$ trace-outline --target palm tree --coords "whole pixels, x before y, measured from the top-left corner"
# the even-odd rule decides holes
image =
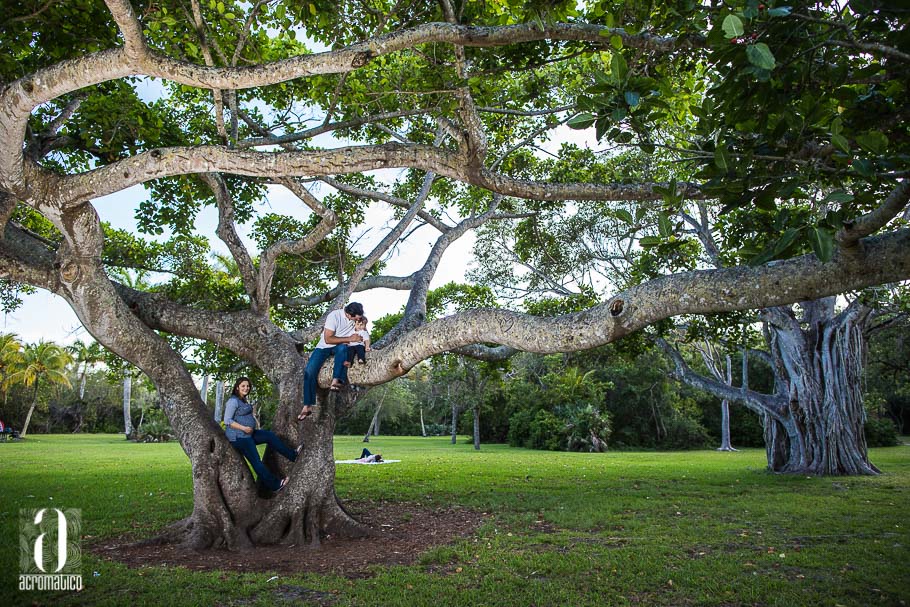
[[[69,387],[70,383],[65,373],[65,369],[73,360],[72,356],[63,348],[53,343],[41,340],[36,344],[28,345],[22,355],[22,361],[17,365],[17,369],[8,376],[7,384],[23,384],[26,388],[33,387],[33,396],[21,434],[22,438],[26,436],[31,417],[37,404],[39,385],[43,379],[53,384],[63,385]]]
[[[78,340],[67,348],[72,354],[79,370],[79,397],[80,401],[84,400],[84,395],[87,377],[87,372],[95,365],[104,360],[104,354],[101,345],[97,342],[92,342],[86,345],[82,340]]]
[[[15,334],[0,334],[0,389],[2,389],[4,396],[4,403],[6,402],[7,390],[10,384],[8,380],[11,374],[16,371],[22,360],[22,346]]]

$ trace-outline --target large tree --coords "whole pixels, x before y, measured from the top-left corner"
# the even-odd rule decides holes
[[[317,413],[299,425],[300,379],[307,357],[296,348],[318,335],[324,315],[363,289],[392,288],[410,291],[401,319],[375,346],[368,365],[350,372],[355,384],[376,385],[395,379],[428,357],[448,350],[489,359],[512,348],[538,352],[572,351],[601,345],[672,316],[772,307],[910,278],[910,231],[889,223],[905,207],[910,191],[900,159],[906,145],[906,50],[899,17],[868,2],[842,10],[833,2],[767,9],[750,0],[723,5],[591,2],[580,10],[576,2],[278,1],[251,3],[106,0],[54,2],[28,0],[4,7],[0,53],[0,211],[4,226],[0,257],[3,278],[63,296],[95,339],[148,374],[193,469],[194,510],[170,531],[173,537],[197,547],[316,541],[322,532],[366,534],[335,498],[332,437],[335,415],[350,405],[350,395],[334,397],[327,391],[329,370],[321,375]],[[446,249],[469,230],[562,206],[581,209],[588,201],[633,202],[646,214],[688,199],[740,206],[797,203],[806,184],[828,189],[849,184],[857,195],[835,197],[841,220],[823,232],[815,252],[781,246],[776,261],[656,276],[609,296],[582,312],[545,318],[491,308],[465,310],[427,322],[428,288]],[[306,446],[296,465],[265,458],[291,478],[287,489],[268,502],[259,496],[248,469],[211,418],[188,371],[184,353],[204,346],[258,368],[274,386],[280,403],[273,427],[290,442]],[[597,136],[652,152],[682,144],[711,169],[682,180],[614,180],[566,147],[554,161],[534,152],[564,123],[593,126]],[[170,232],[168,240],[151,240],[101,224],[92,200],[139,184],[149,191],[137,210],[137,231],[152,235]],[[420,269],[408,276],[382,275],[384,254],[423,223],[438,234]],[[204,205],[218,209],[217,234],[237,264],[237,276],[227,277],[209,265],[206,239],[192,230]],[[395,219],[372,250],[361,252],[354,243],[370,205],[390,205]],[[309,211],[302,220],[269,212],[262,203],[268,187],[282,186]],[[113,279],[115,268],[131,268],[168,276],[151,288],[136,288]],[[813,70],[826,73],[832,64],[845,83],[819,102]],[[246,247],[236,223],[253,223],[256,249]],[[752,162],[771,168],[757,174]]]

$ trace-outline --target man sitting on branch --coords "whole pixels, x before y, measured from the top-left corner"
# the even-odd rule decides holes
[[[297,419],[301,421],[311,414],[316,402],[316,391],[319,373],[324,362],[330,355],[334,354],[333,380],[329,389],[337,392],[348,383],[346,362],[348,355],[348,344],[362,341],[363,337],[355,331],[355,322],[363,316],[363,306],[356,302],[351,302],[343,309],[335,310],[327,316],[320,340],[310,357],[304,373],[303,398],[303,407]]]

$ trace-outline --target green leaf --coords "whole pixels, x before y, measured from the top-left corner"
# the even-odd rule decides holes
[[[588,113],[581,113],[569,120],[566,124],[573,129],[586,129],[593,125],[596,119],[595,115]]]
[[[667,238],[672,236],[673,232],[672,225],[668,215],[665,213],[660,213],[658,219],[658,229],[661,236]]]
[[[828,193],[821,202],[823,203],[827,202],[831,202],[844,203],[852,201],[854,199],[854,195],[849,193],[842,190],[839,190]]]
[[[631,142],[634,137],[633,133],[629,131],[621,131],[614,139],[616,142],[625,144]]]
[[[794,244],[801,230],[793,228],[787,230],[775,244],[773,249],[775,257],[782,255]]]
[[[217,12],[222,15],[225,11],[225,6],[223,2],[217,2],[216,6]]]
[[[647,143],[641,143],[639,147],[640,147],[641,151],[648,155],[653,154],[656,148],[655,144]]]
[[[823,228],[814,227],[809,230],[809,237],[810,243],[815,254],[818,259],[823,262],[829,261],[832,257],[834,252],[835,244],[833,232]]]
[[[714,159],[715,165],[720,169],[724,171],[729,170],[730,164],[730,157],[729,152],[724,144],[718,144],[715,150]]]
[[[855,136],[856,142],[864,149],[874,154],[882,154],[887,148],[889,141],[886,135],[880,131],[875,130]]]
[[[311,15],[316,16],[317,14],[317,10],[315,5],[311,3],[310,3],[308,7],[311,14]]]
[[[773,54],[767,44],[763,43],[757,43],[746,47],[747,57],[751,64],[762,69],[770,70],[774,69],[776,62]]]
[[[738,17],[736,15],[730,14],[722,21],[722,28],[727,39],[730,39],[741,36],[744,32],[744,28],[742,20]]]
[[[849,153],[850,149],[849,144],[845,137],[839,134],[832,134],[831,140],[833,145],[845,153]]]
[[[852,161],[851,165],[852,169],[862,176],[865,177],[872,177],[874,174],[874,163],[868,159],[861,159],[857,158]]]
[[[776,210],[776,193],[774,189],[767,189],[760,192],[759,194],[755,196],[754,201],[755,206],[761,210],[772,211]]]
[[[613,53],[611,60],[611,72],[618,83],[624,83],[628,74],[628,65],[621,52]]]
[[[616,218],[621,220],[628,224],[633,224],[634,220],[632,214],[628,211],[624,209],[617,209],[613,211]]]
[[[660,237],[652,236],[645,236],[639,239],[639,243],[642,248],[651,248],[659,245],[662,243],[662,239]]]
[[[612,47],[617,50],[621,50],[623,47],[623,41],[621,36],[615,34],[611,36],[610,41]]]
[[[640,102],[640,93],[633,91],[626,91],[624,94],[624,98],[627,104],[632,108],[638,106]]]
[[[791,12],[791,7],[787,6],[770,8],[767,12],[768,15],[774,17],[788,16]]]
[[[840,134],[843,129],[843,124],[841,118],[837,116],[832,122],[830,126],[830,132],[835,135]]]

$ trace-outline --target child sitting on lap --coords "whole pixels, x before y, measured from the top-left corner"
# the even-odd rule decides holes
[[[354,361],[355,357],[359,360],[361,364],[365,364],[366,360],[365,353],[371,351],[370,338],[369,332],[366,328],[368,319],[362,316],[355,321],[355,334],[359,334],[363,339],[362,343],[352,343],[348,344],[347,360],[344,362],[344,366],[350,367]]]

